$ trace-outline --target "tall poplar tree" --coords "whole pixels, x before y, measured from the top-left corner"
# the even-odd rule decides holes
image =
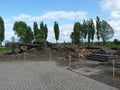
[[[34,39],[34,41],[37,41],[38,39],[38,33],[39,31],[37,22],[34,22],[33,25]]]
[[[4,34],[5,30],[4,26],[4,22],[1,16],[0,19],[0,46],[2,46],[2,43],[4,39]]]
[[[85,40],[86,42],[86,38],[88,33],[88,28],[86,20],[83,21],[82,29],[82,33],[83,37]]]
[[[44,22],[42,20],[40,23],[40,28],[41,36],[41,40],[44,41],[45,39],[45,32],[44,28],[45,30],[44,26]]]
[[[34,22],[33,26],[34,36],[34,41],[42,41],[46,40],[48,35],[48,30],[47,25],[46,23],[45,25],[43,21],[40,22],[40,26],[39,28],[37,22]]]
[[[43,20],[40,24],[40,31],[42,35],[41,36],[42,41],[46,40],[48,35],[48,31],[47,24],[44,24]]]
[[[55,21],[54,24],[54,31],[56,42],[56,44],[59,39],[59,27],[58,22]]]
[[[108,21],[102,20],[100,24],[100,36],[104,44],[108,39],[109,39],[113,37],[114,35],[114,31],[112,27],[110,26],[111,25],[106,22]]]
[[[73,31],[70,36],[70,37],[72,41],[72,43],[79,44],[83,37],[82,34],[82,26],[79,22],[75,22],[74,26]]]
[[[94,19],[90,19],[90,37],[93,43],[95,32],[95,26],[93,20]]]
[[[26,43],[32,43],[32,42],[34,38],[34,36],[30,26],[28,26],[26,31],[25,40]]]
[[[44,28],[45,40],[46,40],[48,36],[48,32],[47,23],[46,25],[45,23]]]
[[[100,35],[100,19],[97,15],[96,18],[96,30],[97,32],[96,33],[98,41],[99,43]]]
[[[87,20],[88,33],[88,43],[92,42],[91,41],[91,39],[93,43],[95,32],[95,27],[93,21],[93,19],[88,19],[90,20]]]
[[[90,22],[88,19],[87,21],[88,33],[88,43],[90,43],[91,37],[91,33]]]

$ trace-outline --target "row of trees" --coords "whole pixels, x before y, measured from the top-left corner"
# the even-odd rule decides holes
[[[25,22],[21,21],[16,21],[13,26],[13,30],[18,37],[20,42],[25,43],[32,43],[32,41],[36,41],[34,42],[41,41],[45,41],[47,39],[48,35],[48,28],[46,23],[45,25],[43,21],[39,23],[41,24],[38,26],[37,22],[34,22],[33,25],[33,31],[30,26],[28,26]],[[3,42],[5,37],[4,36],[5,29],[4,26],[4,19],[3,21],[2,17],[0,17],[0,45],[2,45],[2,41]],[[54,30],[56,42],[59,40],[59,27],[58,22],[55,21],[54,24]]]
[[[19,21],[20,22],[15,22],[14,25],[13,29],[15,33],[15,35],[16,33],[18,37],[20,42],[31,43],[31,42],[33,39],[33,34],[31,28],[28,26],[27,25],[25,22]]]
[[[96,20],[96,25],[94,24],[93,19],[85,20],[84,20],[82,24],[80,22],[76,22],[74,25],[73,31],[70,36],[71,39],[73,43],[78,44],[83,41],[84,38],[86,42],[86,38],[88,40],[88,44],[89,43],[95,39],[95,34],[99,43],[99,41],[101,38],[104,44],[108,39],[112,38],[114,34],[114,30],[113,29],[107,22],[107,21],[104,20],[100,21],[100,19],[97,15]]]
[[[16,33],[19,38],[19,41],[23,43],[32,43],[32,41],[36,41],[34,42],[41,41],[46,41],[46,40],[48,36],[48,29],[47,24],[44,24],[43,20],[42,23],[41,21],[39,26],[38,28],[38,23],[36,22],[33,23],[33,32],[32,30],[29,25],[28,27],[27,24],[25,22],[21,21],[18,22],[15,22],[13,28],[14,32]],[[54,25],[54,30],[56,42],[57,42],[57,41],[59,38],[59,26],[57,22],[55,20]]]
[[[93,19],[84,20],[83,23],[77,22],[75,22],[74,26],[73,31],[70,36],[72,43],[78,44],[84,40],[88,42],[88,43],[93,42],[94,38],[95,40],[95,35],[99,43],[100,38],[103,42],[105,42],[109,39],[113,37],[114,33],[114,31],[112,27],[104,20],[101,21],[99,17],[97,15],[96,20],[94,24]],[[18,37],[20,42],[25,43],[32,43],[32,41],[45,41],[47,39],[48,35],[48,29],[47,24],[44,24],[43,20],[38,26],[38,23],[36,22],[33,23],[33,31],[30,26],[28,26],[25,22],[21,21],[16,21],[13,26],[13,29],[16,34]],[[2,18],[0,16],[0,43],[1,45],[4,39],[4,22]],[[59,26],[58,22],[55,21],[54,24],[54,28],[53,26],[56,42],[59,40],[59,35],[60,31],[59,30]]]
[[[38,26],[37,22],[34,22],[33,29],[34,37],[34,41],[41,41],[46,40],[48,35],[46,34],[48,34],[48,30],[47,25],[43,23],[43,20],[40,24],[40,28],[38,28]]]

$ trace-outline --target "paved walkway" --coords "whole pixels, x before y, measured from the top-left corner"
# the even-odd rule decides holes
[[[60,67],[56,66],[54,62],[38,61],[20,61],[16,62],[0,62],[0,90],[119,90],[117,89],[99,82],[93,80],[88,78],[81,75],[79,75],[62,67]]]

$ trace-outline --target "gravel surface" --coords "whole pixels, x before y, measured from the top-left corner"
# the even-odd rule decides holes
[[[0,62],[0,90],[120,90],[112,87],[99,82],[88,78],[84,76],[78,74],[68,70],[66,68],[62,67],[58,67],[55,62],[49,61],[51,62],[45,61],[13,61],[9,62]]]

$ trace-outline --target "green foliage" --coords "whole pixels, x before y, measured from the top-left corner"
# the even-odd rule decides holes
[[[48,31],[47,24],[44,25],[43,20],[40,24],[40,28],[41,32],[43,35],[42,34],[43,40],[46,40],[48,35]]]
[[[54,31],[56,42],[59,40],[59,26],[57,22],[55,20],[54,25]]]
[[[98,47],[120,47],[120,44],[117,44],[117,45],[112,42],[107,42],[103,44],[102,42],[97,43],[99,42],[95,42],[93,43],[88,45],[88,43],[84,42],[80,44],[80,47],[84,47],[89,46],[89,45],[95,47],[93,46]]]
[[[39,33],[37,33],[39,29],[38,30],[38,26],[37,22],[34,22],[33,25],[34,38],[35,41],[37,41],[37,34]]]
[[[7,52],[11,51],[11,48],[1,47],[0,48],[0,52],[4,53]]]
[[[38,30],[37,33],[37,41],[43,41],[44,39],[44,33],[40,30]]]
[[[13,29],[15,33],[16,35],[17,33],[17,36],[21,39],[24,37],[25,33],[25,32],[27,29],[27,24],[25,22],[21,21],[17,22],[15,22],[14,25]]]
[[[90,20],[87,20],[87,23],[88,27],[87,25],[88,29],[88,42],[89,44],[91,39],[93,43],[95,32],[95,28],[93,27],[95,27],[92,19],[88,19]]]
[[[0,44],[1,46],[4,39],[4,33],[5,31],[4,26],[4,22],[1,16],[0,19]]]
[[[99,39],[102,39],[103,43],[107,41],[108,40],[113,37],[114,33],[114,31],[112,27],[104,20],[100,21],[100,19],[97,15],[96,20],[96,35],[99,43]],[[83,23],[82,35],[85,40],[86,40],[86,36],[88,40],[88,43],[90,43],[92,39],[92,43],[93,42],[95,34],[95,26],[92,19],[88,19],[90,20],[84,20]]]
[[[44,28],[45,40],[47,39],[48,35],[48,31],[47,24],[45,24]]]
[[[86,20],[83,21],[82,34],[84,39],[86,40],[86,39],[88,32],[88,28]]]
[[[75,43],[76,39],[75,41],[75,33],[73,31],[70,36],[70,37],[72,41],[72,43]]]
[[[40,23],[40,28],[38,28],[38,26],[37,22],[34,22],[33,29],[34,33],[34,37],[35,39],[33,40],[38,41],[43,41],[47,39],[48,35],[48,29],[46,23],[45,26],[43,21],[41,22]]]
[[[92,19],[89,21],[91,21],[90,25],[91,37],[92,42],[93,42],[95,33],[95,26]]]
[[[23,43],[31,43],[33,39],[33,33],[30,27],[28,27],[26,23],[22,21],[18,21],[20,22],[15,22],[14,25],[13,29],[15,33],[16,33],[19,38],[19,41]]]
[[[72,41],[72,43],[79,44],[80,43],[80,39],[81,41],[83,37],[82,34],[82,25],[78,22],[77,21],[74,25],[73,31],[70,36],[70,37]]]
[[[98,41],[99,43],[100,35],[100,19],[97,15],[96,20],[96,28],[97,32],[96,33]]]
[[[117,45],[118,43],[119,45],[119,40],[118,39],[114,39],[113,43]]]
[[[114,36],[114,31],[112,27],[104,20],[102,20],[100,24],[100,36],[103,41],[104,44],[106,41]]]
[[[79,23],[80,22],[75,22],[73,30],[73,33],[72,31],[70,37],[72,41],[72,43],[79,44],[80,44],[81,41],[83,41],[83,39],[88,39],[88,43],[93,42],[95,34],[96,34],[98,41],[99,43],[99,39],[102,39],[104,43],[105,42],[109,39],[113,37],[114,33],[114,31],[112,27],[104,20],[100,21],[100,19],[97,15],[96,20],[96,33],[95,30],[95,26],[93,22],[93,19],[85,20],[84,19],[83,24]],[[28,27],[26,23],[22,21],[19,21],[14,23],[13,29],[15,33],[18,37],[20,42],[25,43],[30,43],[33,41],[31,40],[38,41],[42,41],[47,40],[48,35],[48,31],[47,24],[44,24],[43,20],[42,22],[40,22],[39,28],[37,22],[34,22],[33,27],[33,33],[30,27],[29,26]],[[4,39],[4,22],[0,16],[0,44]],[[54,24],[54,28],[53,26],[56,42],[59,40],[59,27],[58,22],[55,21]],[[116,41],[115,39],[114,44],[118,43],[117,39]]]
[[[32,31],[30,27],[28,25],[26,32],[25,38],[23,39],[25,39],[24,42],[27,43],[32,43],[32,41],[34,38],[33,32]]]

